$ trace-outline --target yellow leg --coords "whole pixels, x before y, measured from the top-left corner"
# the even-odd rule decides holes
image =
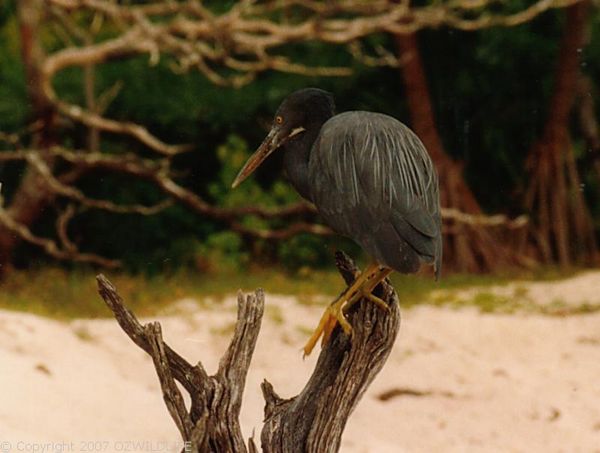
[[[367,299],[384,310],[389,311],[389,306],[380,298],[372,294],[372,292],[380,282],[384,280],[392,271],[391,269],[383,268],[378,271],[373,277],[366,281],[364,285],[360,289],[347,303],[344,307],[346,311],[362,298]]]
[[[327,308],[322,316],[318,326],[307,342],[303,349],[305,356],[310,354],[321,336],[323,335],[322,344],[326,344],[338,321],[346,334],[350,335],[352,330],[351,326],[345,318],[344,313],[348,308],[364,297],[381,307],[387,310],[388,308],[384,301],[370,293],[392,271],[386,268],[382,269],[378,264],[371,264],[359,275],[351,286]]]
[[[326,333],[330,335],[338,321],[348,335],[351,331],[351,327],[343,316],[342,307],[348,300],[360,287],[367,279],[370,271],[372,272],[377,269],[376,265],[371,265],[358,275],[352,285],[333,302],[325,311],[321,318],[317,327],[303,348],[305,357],[312,352],[320,337]]]
[[[330,315],[323,331],[321,339],[321,347],[326,344],[330,337],[338,322],[337,317]],[[343,319],[350,328],[350,334],[351,332],[351,327],[345,318]],[[344,324],[340,324],[346,333],[348,331],[344,328]],[[310,353],[310,351],[307,352]]]
[[[303,357],[309,356],[317,342],[322,334],[330,329],[329,325],[331,321],[332,317],[329,311],[329,306],[323,314],[321,318],[317,327],[307,342],[303,349]]]

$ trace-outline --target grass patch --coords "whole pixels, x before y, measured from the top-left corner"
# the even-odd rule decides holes
[[[201,274],[188,271],[183,271],[151,277],[121,273],[110,273],[106,276],[114,283],[128,306],[141,316],[154,315],[176,300],[189,297],[198,300],[202,306],[209,299],[211,305],[217,305],[228,295],[235,294],[236,290],[251,291],[261,286],[266,292],[297,296],[302,304],[322,304],[338,295],[344,286],[342,280],[334,269],[324,271],[305,269],[294,274],[277,268],[269,268],[240,273]],[[39,270],[11,272],[0,285],[0,308],[29,312],[60,319],[68,319],[80,317],[110,317],[110,313],[97,293],[94,271],[86,270],[66,270],[59,268],[44,268]],[[393,274],[392,281],[398,293],[403,308],[423,303],[439,305],[476,305],[486,312],[511,305],[511,301],[486,292],[485,288],[494,285],[504,285],[516,279],[515,275],[487,276],[458,274],[447,276],[437,283],[428,275],[405,275]],[[474,286],[482,291],[471,300],[460,300],[453,292]],[[546,273],[535,274],[535,280],[552,280],[562,275],[552,270]],[[517,287],[513,299],[527,299],[527,288]],[[596,305],[590,304],[580,311],[596,311]],[[278,317],[276,313],[270,313],[276,322]],[[564,308],[555,306],[557,312]]]
[[[305,325],[298,325],[297,324],[296,329],[302,336],[307,338],[311,336],[314,332],[314,328],[311,328]]]
[[[488,291],[484,291],[476,294],[469,303],[479,308],[480,311],[485,313],[498,312],[510,313],[515,311],[518,307],[518,302],[516,302],[514,298],[498,295]]]
[[[230,322],[218,327],[211,327],[209,332],[213,335],[223,336],[230,337],[233,333],[235,330],[236,323],[234,322]]]
[[[95,338],[91,333],[87,327],[83,326],[79,326],[73,329],[73,333],[82,341],[87,342],[91,342],[95,341]]]
[[[265,308],[266,315],[277,325],[281,325],[283,324],[285,320],[282,308],[276,305],[271,305],[267,304]]]
[[[128,307],[140,316],[151,315],[165,309],[171,303],[179,299],[190,297],[199,301],[201,305],[209,299],[211,305],[218,305],[227,296],[235,293],[240,289],[246,293],[262,286],[268,293],[297,295],[311,301],[317,300],[317,296],[324,294],[333,297],[342,289],[342,281],[334,271],[312,272],[295,275],[276,269],[269,269],[237,274],[201,274],[184,271],[152,277],[119,273],[110,273],[106,275],[116,287]],[[97,292],[95,272],[79,270],[69,271],[58,268],[46,268],[37,270],[11,272],[0,285],[0,308],[29,312],[60,319],[68,319],[80,317],[110,317],[110,313]]]
[[[394,273],[391,280],[399,296],[402,307],[409,307],[420,304],[426,303],[436,305],[462,305],[468,302],[458,298],[458,296],[453,292],[472,287],[478,287],[484,289],[487,287],[505,285],[515,280],[516,275],[485,275],[455,274],[445,277],[436,283],[431,277],[423,275],[404,275]]]
[[[593,303],[585,301],[578,305],[569,305],[560,299],[554,299],[549,305],[541,307],[541,312],[548,315],[555,316],[564,316],[594,313],[600,311],[600,303]]]

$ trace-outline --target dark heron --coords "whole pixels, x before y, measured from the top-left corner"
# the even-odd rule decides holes
[[[335,231],[353,239],[372,257],[373,261],[341,296],[327,308],[315,332],[304,348],[305,354],[309,354],[322,334],[325,343],[338,322],[347,334],[351,334],[351,327],[343,313],[363,297],[386,309],[387,305],[371,293],[376,286],[394,270],[403,273],[415,273],[422,263],[433,264],[437,280],[441,270],[442,247],[438,176],[423,143],[407,126],[387,115],[364,111],[352,111],[335,115],[332,95],[320,89],[309,88],[294,92],[284,100],[277,111],[269,133],[256,152],[250,157],[232,184],[234,188],[246,178],[278,147],[284,150],[284,166],[291,183],[300,195],[314,204],[323,220]]]

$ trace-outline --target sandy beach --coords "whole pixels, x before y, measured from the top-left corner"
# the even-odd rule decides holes
[[[344,435],[342,452],[600,452],[600,312],[556,316],[520,311],[508,314],[482,313],[474,308],[454,308],[424,305],[402,310],[402,326],[397,342],[386,365],[350,419]],[[23,313],[0,311],[0,451],[176,451],[180,448],[179,435],[166,410],[151,361],[124,334],[113,319],[57,321]],[[267,294],[265,319],[247,382],[241,419],[245,435],[260,434],[263,406],[259,383],[266,377],[284,398],[299,392],[314,366],[316,355],[303,361],[300,349],[306,338],[306,330],[314,327],[323,307],[298,303],[294,298]],[[191,300],[176,301],[165,314],[152,319],[161,321],[166,341],[190,361],[201,360],[209,372],[214,370],[228,343],[235,317],[234,296],[204,309]],[[600,302],[600,272],[589,272],[564,281],[518,285],[528,285],[528,301],[541,304],[558,295],[566,305]],[[510,288],[500,287],[485,290],[511,294]]]

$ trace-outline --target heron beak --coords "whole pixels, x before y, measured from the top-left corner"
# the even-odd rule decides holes
[[[294,129],[286,136],[281,139],[280,135],[282,131],[280,127],[273,127],[270,131],[267,136],[259,147],[251,157],[247,161],[238,174],[230,187],[235,188],[260,166],[261,163],[274,151],[286,142],[286,141],[305,130],[302,126]]]
[[[280,128],[276,127],[273,127],[259,147],[247,161],[238,174],[230,187],[235,188],[260,166],[261,163],[274,151],[281,145],[279,138]]]

